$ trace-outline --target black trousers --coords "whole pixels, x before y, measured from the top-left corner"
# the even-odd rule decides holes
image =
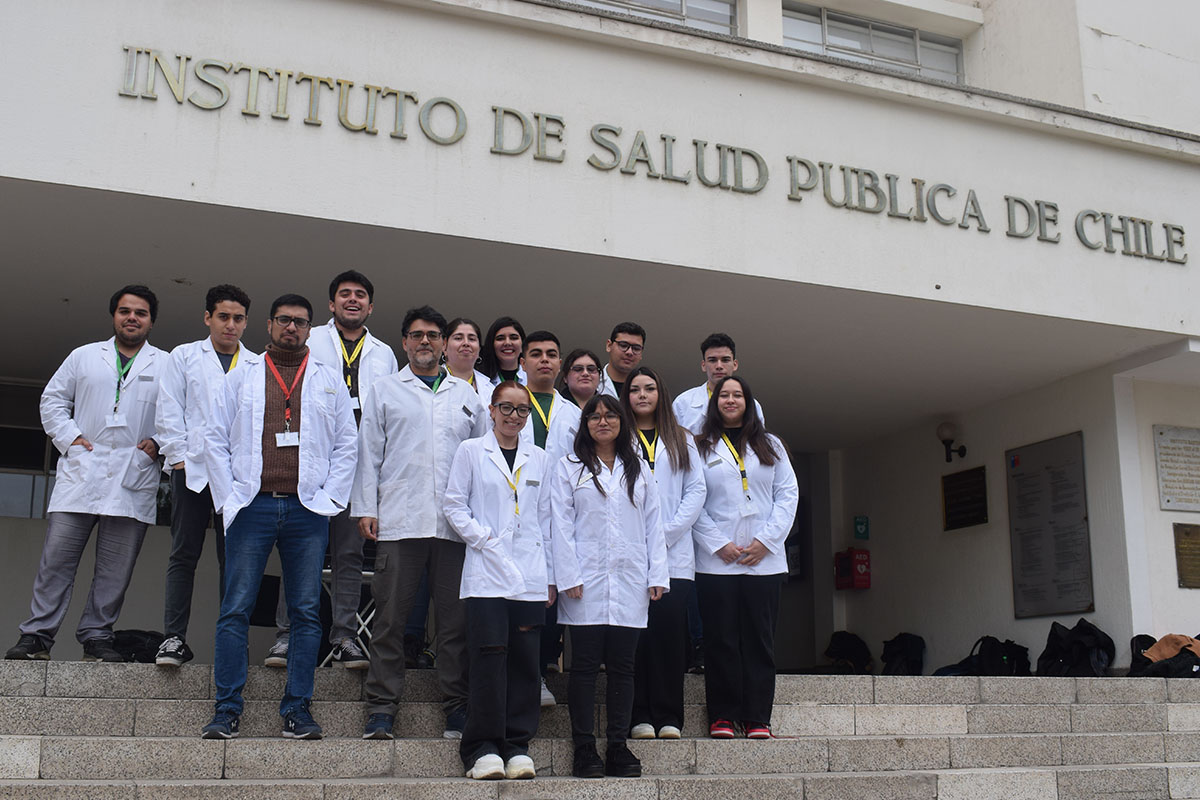
[[[547,665],[556,663],[562,653],[563,626],[557,623],[557,598],[554,603],[545,609],[545,621],[541,631],[540,656],[540,667],[543,677],[547,671]]]
[[[691,580],[671,578],[669,590],[661,599],[650,603],[647,626],[640,638],[635,661],[635,686],[632,723],[650,723],[657,729],[669,724],[682,729],[684,716],[684,676],[686,671],[689,642],[687,611],[694,584]]]
[[[540,630],[544,617],[544,603],[507,600],[503,598],[466,598],[466,636],[470,679],[468,695],[468,718],[459,749],[465,767],[470,768],[480,756],[497,753],[506,761],[516,755],[527,755],[529,743],[536,732],[540,715],[540,677],[539,666]]]
[[[778,615],[783,575],[727,575],[697,574],[696,581],[704,630],[706,704],[710,724],[717,719],[770,724],[775,686],[774,636]]]
[[[607,720],[606,735],[609,746],[624,742],[628,737],[633,700],[634,662],[637,644],[642,629],[605,625],[566,626],[570,632],[572,650],[568,690],[568,700],[573,743],[576,748],[595,744],[595,684],[600,665],[605,664],[607,678],[606,693]]]
[[[213,501],[208,486],[198,493],[187,488],[184,469],[176,469],[171,472],[170,479],[172,495],[171,529],[172,543],[167,567],[164,612],[164,632],[167,637],[176,636],[185,640],[190,619],[195,573],[201,555],[210,517],[214,515]],[[214,516],[214,543],[219,570],[218,597],[224,598],[224,535],[221,515]]]

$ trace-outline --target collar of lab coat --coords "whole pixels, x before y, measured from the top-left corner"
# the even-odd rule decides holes
[[[518,438],[517,451],[511,471],[493,430],[485,436],[483,445],[488,454],[490,460],[507,476],[511,479],[529,459],[528,448],[521,448],[521,443]]]
[[[342,346],[340,331],[336,328],[335,320],[331,318],[326,324],[325,327],[333,343],[335,353],[340,355]],[[375,338],[371,335],[369,329],[364,325],[364,335],[366,339],[359,357],[361,359],[365,359],[366,355],[375,347],[376,342]]]
[[[693,395],[691,399],[691,406],[694,408],[702,408],[708,405],[710,398],[708,392],[708,384],[705,382],[693,390]]]
[[[125,384],[132,380],[154,362],[157,351],[146,341],[135,357],[129,371],[126,375],[124,380]],[[117,366],[116,355],[115,335],[102,344],[101,356],[110,367],[115,371]]]
[[[446,370],[444,378],[438,386],[437,392],[440,393],[457,383],[462,383],[467,384],[467,382],[455,376]],[[409,364],[406,364],[398,374],[399,379],[408,382],[421,381],[420,377],[413,373]],[[439,368],[444,370],[444,367]]]
[[[237,356],[239,365],[252,362],[254,355],[239,339],[238,344]],[[220,363],[218,355],[212,343],[211,336],[201,339],[201,349],[205,354],[217,360],[218,364]]]

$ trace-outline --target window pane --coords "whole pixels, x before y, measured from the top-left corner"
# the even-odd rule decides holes
[[[33,509],[32,505],[34,481],[35,476],[12,473],[0,473],[0,516],[8,517],[31,518]]]
[[[912,63],[916,63],[916,49],[915,36],[910,32],[902,32],[885,29],[878,26],[872,26],[872,37],[873,51],[876,55]]]
[[[921,62],[924,72],[929,69],[958,75],[958,50],[937,44],[923,41],[921,47]]]
[[[44,469],[47,437],[41,429],[0,426],[0,469],[40,470]]]
[[[798,46],[800,42],[821,44],[822,40],[820,17],[796,12],[785,12],[783,19],[783,36],[785,41]]]
[[[827,45],[841,47],[869,53],[871,45],[870,40],[870,30],[866,25],[829,14],[827,18]]]

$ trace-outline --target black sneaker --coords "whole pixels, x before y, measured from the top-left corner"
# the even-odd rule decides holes
[[[211,721],[202,729],[201,738],[206,739],[228,739],[237,738],[239,734],[240,718],[238,714],[227,710],[217,710]]]
[[[282,735],[286,738],[313,740],[322,739],[322,729],[312,716],[307,703],[303,703],[302,705],[288,713],[284,718]]]
[[[421,651],[415,658],[415,669],[434,669],[436,664],[435,654],[427,648]]]
[[[461,706],[447,714],[443,738],[450,739],[461,739],[464,731],[467,718],[467,706]]]
[[[369,668],[370,662],[366,654],[354,639],[346,638],[335,644],[331,651],[331,659],[333,664],[339,664],[347,669],[364,670]]]
[[[289,639],[277,639],[268,650],[268,653],[264,660],[264,666],[280,668],[286,668],[288,655],[289,643]]]
[[[608,746],[604,768],[605,775],[615,777],[641,777],[641,762],[629,749],[625,742]]]
[[[175,635],[164,640],[157,651],[155,663],[160,666],[173,666],[177,667],[193,659],[193,653],[183,640]]]
[[[598,754],[594,745],[586,745],[575,748],[573,759],[572,775],[577,778],[603,778],[605,773],[605,766]]]
[[[383,713],[374,713],[369,716],[364,728],[363,739],[386,740],[390,740],[394,738],[393,729],[395,719],[394,715]]]
[[[117,662],[122,663],[126,662],[126,658],[114,648],[114,640],[110,638],[98,637],[84,641],[83,646],[84,654],[82,660],[89,662]]]
[[[49,648],[45,645],[39,636],[32,634],[22,634],[16,644],[6,652],[5,659],[10,660],[50,660]]]

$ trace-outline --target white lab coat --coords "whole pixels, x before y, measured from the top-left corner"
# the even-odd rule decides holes
[[[310,357],[301,382],[299,443],[298,499],[305,508],[322,516],[333,517],[346,508],[357,461],[356,430],[350,399],[340,370]],[[264,421],[267,381],[275,382],[262,357],[243,369],[241,363],[226,376],[223,390],[212,405],[212,421],[205,433],[206,456],[210,488],[215,509],[223,515],[227,536],[237,515],[260,491],[262,474]]]
[[[527,375],[523,367],[519,366],[518,367],[516,379],[519,384],[523,385],[527,385]],[[487,379],[492,387],[498,386],[503,380],[500,373],[498,371],[497,374],[494,378]],[[490,401],[490,395],[485,400],[485,404]]]
[[[467,545],[460,587],[460,597],[498,597],[521,601],[546,601],[551,583],[549,505],[546,467],[549,462],[544,451],[520,440],[511,471],[494,433],[490,432],[478,438],[466,440],[460,444],[452,462],[443,504],[445,518]],[[510,483],[517,486],[515,498]]]
[[[574,440],[581,421],[581,409],[556,392],[551,411],[545,449],[550,464],[556,464],[561,457],[574,452]],[[521,443],[534,447],[534,418],[538,411],[534,408],[520,434]],[[530,397],[530,403],[535,402]]]
[[[606,394],[613,397],[619,397],[615,386],[609,374],[607,363],[600,371],[599,384],[597,390],[597,394]]]
[[[433,537],[455,541],[462,541],[443,514],[444,494],[455,453],[462,442],[486,434],[490,421],[476,391],[465,381],[446,373],[435,393],[406,365],[400,372],[377,381],[363,409],[359,434],[360,460],[351,500],[352,516],[378,518],[378,538],[382,541]]]
[[[752,503],[747,507],[736,459],[721,439],[709,453],[703,467],[707,491],[704,507],[694,527],[696,569],[697,573],[735,575],[773,575],[787,572],[787,563],[784,543],[794,521],[798,502],[798,486],[793,468],[779,439],[768,433],[769,439],[780,457],[773,466],[763,465],[749,446],[743,458],[746,468]],[[714,553],[730,541],[740,547],[747,547],[755,537],[770,551],[758,564],[752,567],[736,563],[726,564]]]
[[[365,404],[369,392],[374,383],[383,377],[398,372],[399,368],[397,359],[392,348],[375,337],[367,330],[363,335],[367,338],[357,359],[359,391],[358,405]],[[344,361],[340,336],[334,320],[330,319],[322,328],[314,331],[308,343],[313,358],[332,366],[339,375],[344,375]],[[351,406],[355,406],[355,400],[351,397]]]
[[[164,469],[169,470],[172,464],[185,462],[185,483],[190,491],[200,493],[209,484],[205,454],[205,432],[210,423],[213,402],[224,389],[225,371],[209,336],[201,340],[180,345],[171,352],[161,378],[156,414],[157,441],[164,459]],[[257,362],[261,358],[239,342],[235,370]]]
[[[675,579],[694,580],[695,562],[692,529],[703,508],[706,492],[702,461],[692,437],[685,436],[690,463],[687,469],[676,469],[672,464],[667,447],[660,436],[655,441],[655,468],[653,472],[658,491],[663,530],[667,551],[669,575]]]
[[[105,341],[86,344],[72,351],[47,383],[39,402],[42,426],[61,454],[48,512],[70,512],[132,518],[152,525],[155,521],[157,489],[161,475],[158,463],[136,447],[139,442],[155,435],[155,409],[160,375],[168,354],[146,342],[142,345],[123,381],[118,411],[119,424],[111,425],[117,386],[117,359],[114,337]],[[93,451],[72,443],[80,434],[92,444]]]
[[[707,382],[679,394],[671,406],[679,424],[695,436],[699,436],[704,424],[710,399]],[[765,422],[761,405],[756,398],[755,406],[761,421]]]
[[[480,398],[485,408],[490,405],[492,393],[496,385],[483,373],[478,370],[473,370],[474,379],[473,386]]]
[[[611,471],[602,465],[598,478],[606,493],[602,496],[594,484],[591,472],[571,455],[560,459],[551,482],[551,506],[554,576],[558,590],[558,622],[567,625],[612,625],[636,628],[646,628],[650,586],[669,587],[669,574],[657,489],[646,468],[641,470],[636,484],[635,503],[631,504],[624,483],[624,469],[619,457]],[[582,584],[582,598],[571,599],[562,592]]]

